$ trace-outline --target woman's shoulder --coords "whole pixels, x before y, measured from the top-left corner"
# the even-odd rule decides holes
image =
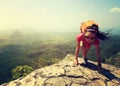
[[[82,40],[83,36],[84,33],[81,33],[76,35],[76,40],[78,41]]]

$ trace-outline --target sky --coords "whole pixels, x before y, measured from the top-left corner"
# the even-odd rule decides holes
[[[112,28],[119,27],[120,29],[120,0],[0,0],[0,31],[5,30],[22,29],[27,30],[54,31],[79,31],[79,27],[81,23],[87,20],[92,20],[96,21],[99,25],[100,28]]]

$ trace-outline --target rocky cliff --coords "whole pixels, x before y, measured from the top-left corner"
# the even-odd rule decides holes
[[[25,77],[24,78],[20,78],[16,80],[0,85],[3,86],[120,86],[120,68],[115,67],[110,65],[104,64],[102,64],[102,69],[99,73],[97,70],[96,62],[89,61],[89,66],[86,67],[81,65],[83,61],[82,62],[82,58],[79,58],[79,61],[80,65],[76,66],[73,65],[74,55],[68,54],[63,60],[57,63],[50,66],[47,66],[43,68],[39,69],[36,70],[31,73]]]

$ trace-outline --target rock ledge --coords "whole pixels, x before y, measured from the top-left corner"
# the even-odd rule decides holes
[[[103,67],[101,72],[98,72],[97,69],[96,62],[89,61],[89,67],[85,67],[80,65],[76,66],[73,66],[74,55],[68,54],[63,60],[50,66],[46,66],[46,67],[39,69],[36,70],[31,73],[25,77],[24,78],[20,78],[16,80],[0,85],[3,86],[120,86],[120,68],[115,67],[110,65],[104,64],[102,64],[102,68]],[[83,62],[81,57],[80,59],[79,57],[79,63],[81,64]]]

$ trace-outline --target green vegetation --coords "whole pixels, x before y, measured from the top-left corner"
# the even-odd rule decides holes
[[[16,68],[12,69],[12,78],[13,80],[19,78],[19,77],[23,77],[32,72],[33,70],[33,68],[29,66],[25,65],[23,66],[17,66]]]
[[[75,38],[78,33],[68,32],[53,32],[46,33],[48,32],[40,33],[22,33],[18,31],[16,31],[12,33],[14,34],[10,34],[3,37],[4,36],[0,36],[0,84],[25,75],[29,73],[33,70],[58,62],[64,58],[68,53],[73,54],[74,54],[75,50]],[[120,41],[119,36],[112,36],[110,40],[103,42],[101,42],[101,50],[102,62],[109,64],[116,65],[114,66],[120,67],[120,46]],[[89,56],[91,60],[96,61],[94,47],[92,47],[92,48],[90,51],[88,56]],[[81,53],[79,53],[80,58],[81,57]],[[26,66],[19,66],[21,65],[28,65]]]

